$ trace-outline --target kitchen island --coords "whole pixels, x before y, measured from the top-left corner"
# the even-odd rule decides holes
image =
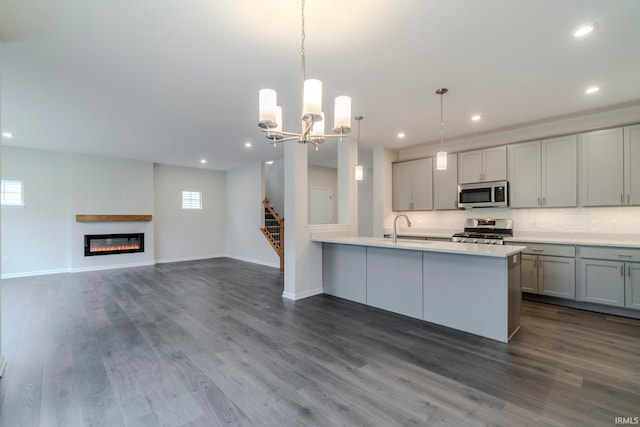
[[[312,240],[323,245],[323,292],[332,295],[507,343],[519,327],[521,293],[520,288],[520,253],[526,247],[506,245],[484,245],[460,243],[403,240],[393,243],[391,239],[356,237],[314,236]]]

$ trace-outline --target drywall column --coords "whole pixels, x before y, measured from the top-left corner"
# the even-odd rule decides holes
[[[285,249],[284,298],[295,300],[322,293],[322,244],[311,242],[310,233],[307,227],[308,223],[308,160],[307,145],[299,143],[295,140],[284,142],[284,207],[285,229]]]
[[[392,214],[392,162],[398,159],[395,151],[382,147],[375,147],[373,150],[373,237],[384,237],[384,221]]]
[[[358,162],[358,150],[357,141],[347,137],[344,141],[338,141],[338,222],[341,224],[349,224],[349,234],[355,237],[358,233],[358,187],[355,178],[355,167]]]
[[[2,332],[1,318],[2,320],[1,309],[2,305],[1,296],[2,292],[1,291],[1,279],[0,282],[0,377],[2,377],[4,370],[4,369],[6,362],[4,355],[2,351],[2,335],[1,330]],[[2,43],[0,39],[0,53],[1,51],[1,47]],[[0,122],[0,129],[2,129],[1,124]],[[0,83],[0,91],[2,86]],[[2,259],[1,256],[1,252],[0,255],[0,260]],[[0,270],[1,268],[1,262],[0,264]],[[0,222],[1,220],[1,215],[0,217]],[[1,156],[1,151],[0,154]]]

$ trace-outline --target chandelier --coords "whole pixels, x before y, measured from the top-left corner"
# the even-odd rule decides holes
[[[315,79],[306,79],[305,48],[305,17],[304,13],[305,1],[301,0],[301,58],[303,89],[302,124],[300,132],[288,132],[282,130],[282,108],[277,105],[277,95],[274,89],[261,89],[259,93],[259,126],[274,146],[278,143],[290,140],[296,140],[300,143],[313,145],[317,151],[320,144],[324,142],[326,138],[338,137],[342,140],[343,135],[348,134],[351,130],[351,99],[348,95],[335,97],[333,134],[324,134],[324,114],[322,110],[322,81]]]

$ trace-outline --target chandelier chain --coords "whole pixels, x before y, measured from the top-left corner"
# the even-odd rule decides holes
[[[305,0],[302,0],[301,3],[301,57],[302,73],[302,77],[303,83],[306,78],[306,73],[305,52],[305,40],[306,36],[305,29],[305,17],[304,12],[305,4]]]

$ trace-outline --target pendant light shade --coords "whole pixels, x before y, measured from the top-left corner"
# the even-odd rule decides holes
[[[446,170],[447,168],[447,159],[448,155],[447,152],[441,151],[440,150],[437,154],[436,163],[436,169],[439,170]]]
[[[355,179],[358,181],[362,181],[364,177],[364,166],[359,164],[355,166]]]
[[[440,95],[441,107],[441,119],[440,123],[441,127],[440,133],[441,145],[440,150],[437,154],[436,159],[436,170],[447,170],[447,153],[448,152],[444,151],[443,144],[444,127],[443,114],[443,95],[447,93],[449,89],[443,88],[436,90],[436,94]]]

